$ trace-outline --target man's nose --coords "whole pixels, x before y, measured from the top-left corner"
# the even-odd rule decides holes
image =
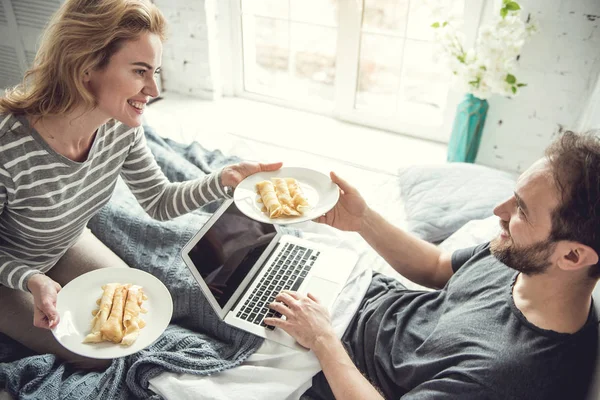
[[[505,221],[509,221],[511,216],[510,207],[511,201],[512,203],[513,198],[511,198],[499,204],[494,208],[493,213],[501,219]]]

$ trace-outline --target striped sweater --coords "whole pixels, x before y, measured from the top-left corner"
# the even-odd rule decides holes
[[[186,213],[211,201],[227,196],[220,179],[220,171],[194,181],[179,183],[170,183],[164,176],[147,146],[142,127],[131,128],[115,121],[110,121],[98,129],[86,161],[75,162],[54,151],[30,125],[24,116],[0,115],[0,285],[27,291],[27,281],[32,275],[50,270],[60,258],[77,240],[88,222],[109,200],[120,175],[145,211],[152,217],[159,220],[167,220]]]

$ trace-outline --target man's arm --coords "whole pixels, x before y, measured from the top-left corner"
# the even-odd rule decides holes
[[[389,223],[379,214],[368,207],[365,212],[359,233],[395,270],[405,277],[418,284],[433,288],[440,288],[444,286],[453,274],[451,263],[451,254],[442,252],[437,246],[409,234]]]
[[[287,319],[273,318],[265,318],[264,322],[268,325],[279,327],[296,339],[299,344],[314,351],[321,365],[323,371],[334,394],[337,399],[384,399],[380,394],[358,370],[346,352],[340,341],[337,337],[332,327],[327,309],[319,303],[317,299],[309,293],[305,296],[295,292],[284,291],[277,295],[274,302],[269,306],[274,310],[284,315]]]
[[[324,223],[341,230],[358,232],[390,265],[402,275],[415,282],[424,286],[435,288],[442,288],[453,274],[450,254],[442,254],[436,246],[410,235],[386,221],[383,217],[369,207],[356,188],[331,171],[331,180],[340,187],[340,197],[335,207],[324,215],[318,218],[317,222]]]
[[[336,399],[341,399],[348,400],[355,399],[360,400],[383,399],[382,395],[375,388],[360,372],[356,367],[350,358],[339,340],[333,335],[329,335],[318,339],[312,348],[320,363],[323,372]]]

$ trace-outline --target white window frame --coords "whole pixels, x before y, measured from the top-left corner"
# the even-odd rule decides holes
[[[363,110],[355,108],[355,88],[358,76],[358,62],[360,54],[360,45],[362,1],[352,0],[339,0],[335,88],[334,109],[325,109],[319,104],[303,102],[273,97],[265,94],[249,92],[244,89],[244,74],[241,11],[241,0],[220,1],[219,15],[223,16],[220,27],[221,37],[221,55],[228,53],[222,61],[223,94],[230,95],[328,116],[344,121],[443,143],[447,143],[456,108],[464,94],[452,88],[448,92],[442,127],[430,127],[411,124],[400,118],[388,115],[377,115],[371,110]],[[479,26],[487,3],[494,0],[466,0],[464,14],[464,31],[467,48],[474,44]]]

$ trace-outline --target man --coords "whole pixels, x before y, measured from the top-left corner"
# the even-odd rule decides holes
[[[326,311],[314,297],[287,292],[278,295],[271,307],[286,316],[285,320],[272,318],[268,323],[282,328],[315,353],[324,371],[316,376],[307,395],[316,398],[361,399],[399,398],[408,399],[454,398],[467,399],[576,399],[584,397],[594,368],[598,336],[598,320],[590,297],[600,275],[600,236],[597,232],[600,221],[600,140],[567,132],[546,151],[546,157],[537,162],[518,178],[514,195],[493,210],[500,219],[502,233],[489,243],[445,255],[434,245],[413,237],[390,224],[368,207],[356,189],[332,172],[331,179],[341,187],[341,197],[335,208],[319,220],[341,230],[356,231],[401,274],[415,282],[439,290],[428,292],[407,290],[398,281],[375,274],[368,292],[341,341],[335,337]]]

